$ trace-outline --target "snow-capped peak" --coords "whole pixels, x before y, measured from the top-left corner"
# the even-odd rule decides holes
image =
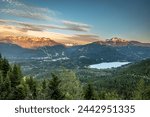
[[[114,37],[110,39],[106,39],[106,42],[127,42],[129,41],[116,37]]]

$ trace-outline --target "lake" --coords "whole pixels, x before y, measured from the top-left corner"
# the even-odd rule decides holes
[[[126,65],[130,63],[131,62],[105,62],[103,63],[90,65],[89,68],[93,68],[102,69],[107,69],[120,67],[124,65]]]

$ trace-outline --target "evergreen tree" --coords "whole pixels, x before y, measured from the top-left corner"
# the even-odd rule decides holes
[[[11,83],[12,87],[15,87],[19,85],[22,77],[22,73],[21,72],[20,67],[15,64],[13,67],[12,71],[10,75],[11,75],[11,81],[12,85]]]
[[[20,85],[22,85],[24,91],[23,91],[25,94],[25,99],[30,99],[29,96],[30,98],[29,94],[30,96],[30,90],[28,84],[26,82],[26,77],[23,77],[21,81]]]
[[[41,86],[42,84],[41,88],[40,97],[41,95],[40,99],[46,99],[47,84],[45,79],[43,80]]]
[[[26,98],[26,91],[23,85],[21,84],[17,86],[16,87],[16,88],[14,92],[14,96],[13,99],[16,100],[22,100]]]
[[[42,83],[42,87],[43,91],[45,91],[47,86],[46,84],[46,80],[44,79]]]
[[[31,77],[30,78],[26,78],[26,83],[28,84],[30,92],[30,99],[37,99],[37,81],[35,80]]]
[[[94,100],[95,98],[94,89],[91,83],[89,83],[86,88],[85,92],[84,99],[89,100]]]
[[[83,99],[83,88],[80,82],[77,78],[75,72],[74,72],[71,70],[63,69],[63,71],[59,73],[59,77],[61,80],[60,87],[65,97],[65,99],[72,100]]]
[[[38,82],[34,81],[31,91],[32,91],[32,95],[33,99],[37,99],[38,90],[37,89],[37,83]]]
[[[16,87],[16,83],[15,85],[13,78],[14,79],[12,71],[9,70],[7,73],[7,75],[9,78],[11,82],[11,87],[14,89]]]
[[[4,99],[11,99],[12,98],[11,95],[12,94],[11,89],[11,82],[9,76],[7,75],[4,81],[4,85],[3,88],[4,86],[3,91],[3,95]]]
[[[3,94],[2,96],[3,92],[3,79],[1,71],[0,74],[0,99],[4,98],[3,97]]]
[[[0,56],[0,72],[2,69],[2,58]]]
[[[137,83],[136,91],[135,89],[134,95],[134,99],[138,100],[142,100],[143,98],[144,91],[145,89],[144,85],[145,83],[143,79],[139,79],[141,80]]]
[[[52,78],[53,79],[49,80],[48,86],[48,90],[46,91],[48,91],[47,98],[49,99],[56,100],[60,100],[64,98],[64,97],[61,91],[59,86],[61,81],[60,81],[56,75],[52,74]]]
[[[3,77],[1,71],[0,72],[0,88],[2,83],[3,85]]]
[[[3,77],[4,79],[7,75],[8,70],[9,72],[10,66],[8,60],[4,58],[2,61],[2,64],[1,68],[2,66],[1,70],[2,68]]]
[[[143,99],[148,100],[150,100],[150,85],[148,86],[146,86],[143,94]]]

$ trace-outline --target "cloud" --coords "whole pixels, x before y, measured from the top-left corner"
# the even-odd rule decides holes
[[[0,23],[6,25],[11,26],[15,26],[16,28],[17,29],[24,32],[31,31],[42,31],[52,29],[64,29],[64,28],[60,26],[50,25],[43,25],[45,24],[41,25],[43,24],[40,25],[31,23],[27,23],[18,21],[10,20],[1,20],[0,18]]]
[[[0,23],[2,24],[3,23],[6,25],[11,25],[15,26],[14,25],[17,27],[15,28],[21,31],[26,32],[30,30],[31,31],[42,31],[55,29],[56,30],[65,30],[80,31],[87,32],[87,30],[82,30],[87,27],[87,28],[91,27],[86,24],[78,23],[72,22],[74,23],[67,22],[64,26],[63,24],[61,25],[48,25],[42,24],[38,25],[40,24],[27,23],[18,21],[10,20],[4,20],[0,19]]]
[[[22,10],[18,11],[17,9],[3,9],[1,10],[0,11],[2,13],[9,14],[10,15],[17,16],[25,18],[28,18],[36,20],[52,20],[52,18],[50,18],[50,17],[39,12],[32,12],[32,13],[28,11],[26,12]]]
[[[16,22],[15,20],[15,23],[24,27],[26,27],[26,29],[35,31],[39,31],[52,29],[63,30],[68,30],[77,31],[88,32],[86,31],[90,30],[90,26],[86,25],[88,24],[76,23],[75,22],[72,24],[58,25],[49,25],[39,24],[41,25],[37,24],[35,24],[20,22]]]
[[[65,20],[62,21],[62,22],[66,27],[66,29],[78,31],[82,31],[87,32],[91,29],[91,26],[87,24],[76,22],[69,21]]]
[[[22,36],[26,34],[26,32],[24,32],[20,30],[19,30],[15,27],[14,26],[10,26],[0,25],[0,37],[3,37],[13,35],[22,35]]]
[[[39,24],[41,25],[28,23],[21,22],[17,22],[17,24],[24,28],[28,29],[26,30],[37,31],[42,31],[52,29],[63,29],[65,28],[60,26],[54,25],[49,25]]]
[[[78,22],[71,21],[67,20],[57,19],[56,16],[58,12],[51,10],[47,8],[38,7],[30,5],[31,4],[26,4],[18,0],[3,0],[1,1],[5,3],[4,4],[0,9],[0,13],[6,14],[8,15],[17,16],[17,18],[24,18],[29,19],[36,20],[36,23],[38,20],[43,21],[48,21],[47,24],[50,21],[51,24],[49,25],[40,24],[42,25],[37,24],[27,23],[26,23],[15,21],[8,21],[6,22],[12,25],[16,24],[17,26],[19,25],[18,29],[24,31],[32,30],[33,31],[40,31],[52,29],[63,30],[73,31],[84,32],[89,32],[91,28],[91,26],[87,24]],[[0,24],[5,23],[4,19],[3,22],[1,19]],[[59,25],[54,25],[54,24],[58,24]]]
[[[0,19],[0,24],[5,24],[6,22],[7,21],[1,20]]]
[[[78,34],[74,35],[68,38],[71,39],[78,40],[91,41],[91,42],[101,40],[101,37],[97,36],[99,35],[89,34]]]
[[[19,17],[27,18],[37,20],[52,20],[56,13],[55,11],[54,13],[54,11],[47,8],[38,7],[24,4],[25,3],[20,2],[16,0],[2,0],[5,4],[0,10],[1,13],[7,14]]]

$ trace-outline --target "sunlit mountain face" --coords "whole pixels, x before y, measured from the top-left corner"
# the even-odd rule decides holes
[[[78,39],[79,40],[73,39],[71,41],[68,39],[54,39],[42,37],[25,36],[6,36],[2,38],[1,37],[0,42],[3,43],[15,44],[24,48],[37,48],[47,46],[52,46],[59,45],[68,46],[66,47],[72,46],[83,45],[88,44],[94,42],[99,40],[93,39],[95,40],[84,40],[86,41],[82,40]]]
[[[46,46],[51,46],[55,45],[62,44],[66,46],[83,45],[88,44],[94,42],[106,43],[105,39],[108,44],[114,45],[115,38],[113,40],[106,40],[113,37],[119,37],[126,40],[130,41],[147,43],[150,42],[150,31],[149,27],[150,15],[150,0],[132,0],[132,2],[128,0],[124,1],[116,0],[106,1],[108,0],[81,0],[47,0],[12,0],[0,0],[0,42],[6,42],[13,43],[25,48],[34,48]],[[116,43],[122,45],[129,43],[127,41],[119,43],[117,39]]]
[[[14,44],[19,46],[23,48],[27,48],[34,49],[46,46],[55,46],[60,45],[68,47],[73,46],[84,45],[92,43],[95,43],[100,45],[113,46],[126,46],[130,45],[145,46],[150,47],[150,43],[144,43],[136,41],[130,41],[116,37],[110,38],[112,39],[100,40],[90,40],[86,41],[80,40],[73,40],[72,38],[72,41],[65,39],[58,40],[56,39],[54,40],[49,38],[41,37],[25,36],[7,36],[0,39],[1,44],[2,43],[10,44]]]

